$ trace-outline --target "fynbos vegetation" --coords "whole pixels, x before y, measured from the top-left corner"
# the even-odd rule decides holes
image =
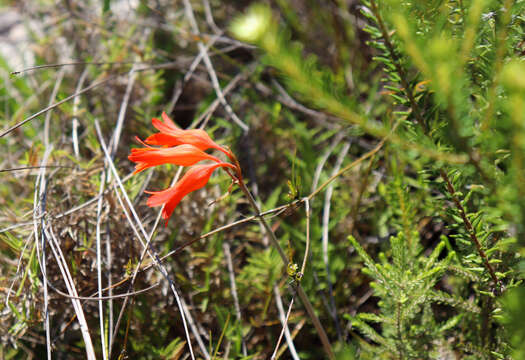
[[[404,1],[400,0],[239,2],[207,0],[159,1],[78,0],[64,1],[9,1],[0,8],[0,16],[11,19],[0,33],[0,146],[4,153],[0,158],[0,358],[159,359],[525,359],[524,253],[525,245],[525,0]]]

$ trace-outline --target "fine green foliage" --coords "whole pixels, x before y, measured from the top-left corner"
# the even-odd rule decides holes
[[[311,105],[358,126],[360,130],[377,137],[385,136],[394,123],[400,123],[385,154],[388,163],[387,174],[396,180],[379,188],[387,203],[378,219],[380,234],[397,233],[390,236],[389,246],[374,260],[355,238],[350,236],[351,243],[366,265],[363,272],[373,279],[372,288],[378,299],[378,313],[363,312],[347,318],[372,344],[361,343],[363,358],[439,358],[444,354],[461,353],[463,358],[504,358],[513,354],[508,334],[500,330],[497,320],[502,309],[501,295],[521,283],[516,243],[525,245],[525,234],[522,229],[523,205],[522,182],[516,176],[524,170],[522,139],[523,133],[523,62],[518,60],[523,41],[523,2],[501,1],[431,2],[376,1],[363,1],[361,12],[367,22],[364,29],[369,35],[368,45],[375,49],[372,59],[381,69],[380,82],[386,111],[364,113],[362,102],[382,108],[373,93],[360,94],[358,86],[350,89],[338,72],[324,67],[297,42],[292,41],[290,33],[268,17],[269,9],[255,6],[248,15],[233,25],[232,31],[242,38],[255,43],[263,49],[266,63],[280,71],[290,90]],[[446,231],[432,247],[422,246],[420,219],[440,219]],[[260,18],[258,30],[251,33],[243,19]]]

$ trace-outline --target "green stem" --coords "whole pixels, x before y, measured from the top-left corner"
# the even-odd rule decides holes
[[[498,277],[497,277],[493,268],[489,261],[487,256],[478,238],[477,237],[476,232],[466,214],[466,212],[458,198],[455,193],[454,187],[452,183],[445,172],[441,169],[440,174],[446,184],[448,192],[449,192],[455,205],[458,210],[468,234],[472,241],[474,243],[479,254],[482,259],[483,263],[494,283],[494,286],[497,286],[495,293],[500,295],[503,290],[503,285]]]
[[[297,281],[297,293],[316,329],[324,349],[329,359],[335,359],[329,339],[320,321],[314,311],[313,307],[300,283]],[[251,193],[246,186],[242,179],[237,179],[240,188],[246,196],[256,215],[263,226],[273,245],[278,252],[286,268],[289,263],[288,259],[277,239],[275,234],[263,216],[261,216],[261,212],[256,202]]]
[[[415,117],[418,123],[421,127],[425,135],[428,134],[428,127],[424,120],[416,100],[412,93],[412,89],[408,80],[407,74],[402,66],[399,58],[397,55],[388,31],[384,23],[376,3],[374,0],[371,0],[370,3],[372,12],[376,18],[386,46],[391,57],[394,65],[399,75],[405,94],[409,101]]]

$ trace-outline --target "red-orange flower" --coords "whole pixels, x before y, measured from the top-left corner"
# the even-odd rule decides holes
[[[152,121],[153,126],[161,132],[150,136],[145,140],[146,144],[164,146],[175,146],[183,144],[190,144],[200,149],[200,150],[215,149],[224,153],[231,158],[231,152],[215,143],[203,129],[196,129],[184,130],[177,127],[173,121],[168,116],[164,111],[162,115],[163,122],[157,118],[153,118]]]
[[[232,169],[234,173],[228,172],[234,181],[241,180],[242,176],[240,166],[235,156],[230,150],[220,146],[212,140],[206,132],[200,129],[183,130],[177,127],[164,112],[162,116],[164,122],[156,118],[152,119],[152,123],[160,132],[150,136],[145,141],[144,148],[132,149],[128,159],[136,163],[134,174],[151,167],[168,163],[183,166],[191,166],[184,176],[172,187],[165,190],[156,192],[150,191],[145,192],[151,195],[147,202],[148,206],[152,207],[165,205],[161,215],[166,221],[166,225],[174,210],[184,196],[205,186],[214,170],[221,167]],[[209,149],[216,149],[226,154],[232,163],[223,162],[218,158],[203,151]],[[202,160],[212,160],[213,164],[194,165]],[[147,144],[161,146],[161,148],[148,146]]]
[[[214,170],[220,167],[226,167],[234,169],[235,167],[228,163],[219,162],[215,164],[197,165],[190,168],[177,184],[172,187],[162,191],[154,192],[147,191],[145,192],[152,195],[147,202],[148,206],[152,207],[164,205],[162,216],[166,221],[166,225],[172,213],[183,197],[192,192],[205,186],[209,180]]]
[[[134,175],[135,174],[147,168],[168,163],[171,164],[183,166],[191,166],[202,160],[212,160],[218,163],[220,160],[213,156],[206,153],[194,146],[189,144],[183,144],[170,148],[155,148],[151,147],[131,149],[131,153],[128,157],[129,160],[137,163],[135,169]]]

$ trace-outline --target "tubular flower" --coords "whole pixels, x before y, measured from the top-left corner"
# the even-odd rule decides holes
[[[221,167],[233,170],[228,172],[234,182],[242,181],[242,175],[240,166],[235,156],[230,150],[220,146],[212,140],[206,132],[200,129],[184,130],[177,127],[167,114],[163,112],[162,117],[164,121],[153,118],[152,123],[160,132],[150,136],[142,144],[146,147],[132,149],[128,159],[136,163],[134,174],[150,167],[165,164],[173,164],[183,166],[191,166],[185,174],[174,186],[162,191],[146,191],[150,196],[146,204],[151,207],[164,206],[162,215],[166,225],[174,210],[184,196],[205,186],[209,180],[214,170]],[[216,149],[226,154],[232,163],[222,161],[218,158],[205,152],[208,149]],[[210,160],[214,163],[194,165],[203,160]],[[153,147],[148,145],[155,145],[163,147]]]
[[[164,205],[162,216],[166,221],[166,225],[172,213],[183,197],[192,192],[205,186],[209,180],[214,170],[220,167],[226,167],[234,169],[236,167],[228,163],[219,162],[215,164],[200,165],[196,165],[190,168],[177,184],[172,187],[162,191],[156,192],[145,192],[152,195],[147,202],[148,206],[152,207]]]
[[[220,162],[219,159],[206,153],[194,146],[189,144],[183,144],[170,148],[153,148],[151,147],[131,149],[131,153],[128,157],[128,159],[136,163],[134,175],[135,174],[147,168],[168,163],[171,164],[183,166],[191,166],[202,160],[211,160],[216,162]]]
[[[203,129],[196,129],[184,130],[177,127],[173,121],[168,116],[164,111],[162,117],[163,121],[156,118],[152,118],[152,125],[161,132],[149,136],[145,141],[146,143],[152,145],[165,146],[169,147],[184,144],[189,144],[194,146],[203,151],[209,149],[216,149],[226,154],[231,160],[231,152],[215,143]]]

